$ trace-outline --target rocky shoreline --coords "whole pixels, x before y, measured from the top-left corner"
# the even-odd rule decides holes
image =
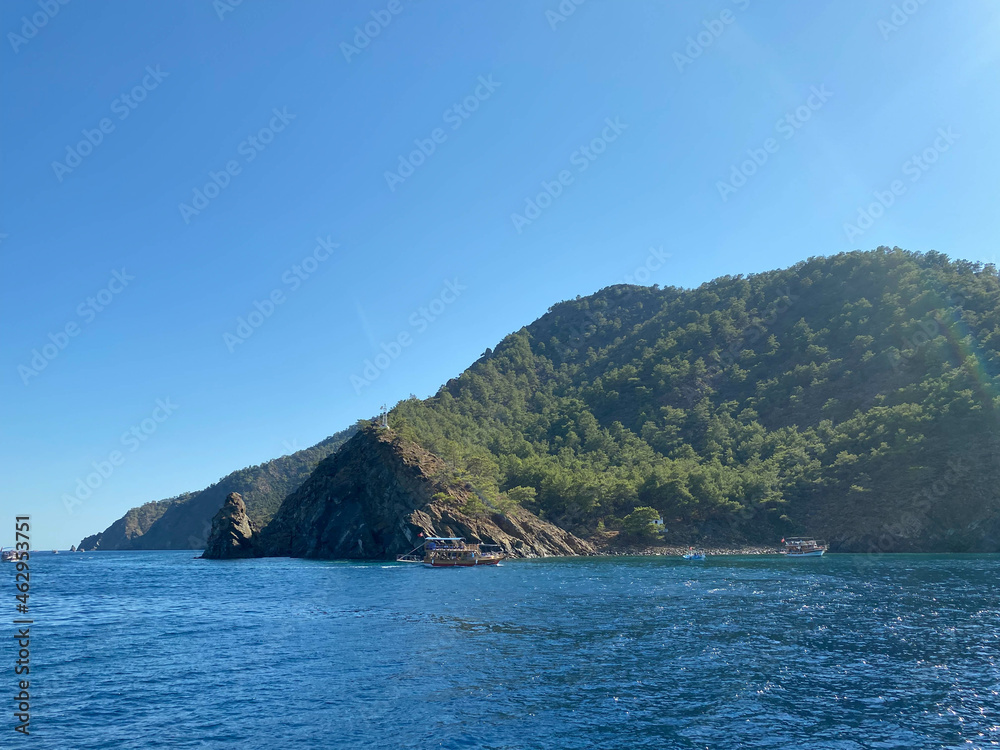
[[[306,482],[286,498],[268,525],[261,529],[250,521],[244,501],[238,493],[230,493],[213,520],[203,557],[210,560],[252,557],[298,557],[322,559],[364,559],[391,560],[422,545],[424,539],[435,536],[460,537],[489,544],[510,558],[565,556],[652,556],[681,558],[692,546],[676,537],[632,536],[603,529],[586,540],[543,520],[520,506],[502,512],[486,510],[471,485],[454,477],[441,459],[390,430],[370,427],[360,430],[335,454],[322,461]],[[777,545],[706,542],[699,546],[708,556],[750,556],[777,555]]]
[[[358,431],[337,453],[321,462],[306,482],[286,498],[269,524],[260,530],[251,523],[241,496],[232,492],[214,519],[203,557],[207,559],[228,559],[244,557],[298,557],[320,559],[357,559],[392,560],[421,546],[427,537],[461,537],[490,545],[510,558],[591,555],[595,550],[589,543],[517,506],[503,513],[486,509],[470,483],[455,478],[441,459],[390,430],[370,427]]]
[[[609,546],[596,548],[596,554],[600,556],[658,556],[681,557],[689,550],[689,546],[679,545],[653,545],[643,546]],[[779,554],[779,547],[753,545],[751,546],[740,546],[698,547],[708,556],[751,556],[774,555]]]

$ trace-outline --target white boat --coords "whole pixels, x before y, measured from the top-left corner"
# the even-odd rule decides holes
[[[497,545],[486,545],[479,543],[469,543],[462,537],[427,537],[423,543],[406,554],[397,556],[397,562],[422,563],[425,567],[442,568],[489,566],[497,566],[506,555],[494,550],[484,550],[483,547],[495,548]]]
[[[688,560],[697,561],[706,559],[706,555],[704,551],[693,548],[690,548],[688,552],[683,555],[683,559]]]
[[[5,562],[14,562],[19,561],[20,555],[14,550],[7,550],[5,551],[3,547],[0,547],[0,561]]]
[[[828,548],[826,543],[821,540],[802,537],[796,537],[786,540],[782,540],[784,546],[778,553],[790,558],[820,557],[824,555]]]

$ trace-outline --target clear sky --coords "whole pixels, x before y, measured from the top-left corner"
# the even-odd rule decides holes
[[[781,268],[812,255],[889,245],[996,261],[1000,8],[988,0],[774,2],[726,0],[696,3],[529,0],[404,0],[363,2],[192,0],[152,3],[92,0],[6,0],[0,7],[0,210],[2,446],[1,542],[12,543],[15,512],[33,515],[33,546],[66,548],[143,502],[205,487],[233,470],[303,448],[412,393],[425,398],[507,334],[534,320],[556,302],[626,280],[692,287],[716,276]],[[877,192],[889,206],[858,218]]]

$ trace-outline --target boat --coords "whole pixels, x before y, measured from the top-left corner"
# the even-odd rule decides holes
[[[794,537],[796,538],[782,539],[784,546],[779,553],[789,558],[820,557],[824,555],[827,550],[827,544],[823,541],[805,537]]]
[[[683,555],[683,559],[688,560],[697,561],[706,559],[705,551],[691,547],[688,552]]]
[[[426,567],[439,568],[472,567],[483,565],[498,565],[506,556],[495,549],[497,545],[487,545],[479,543],[470,543],[460,537],[427,537],[423,542],[408,553],[397,557],[397,562],[414,563],[422,564]],[[495,548],[488,550],[483,547]]]
[[[19,561],[20,557],[19,553],[14,550],[6,550],[2,547],[0,547],[0,561],[5,562],[14,562]]]

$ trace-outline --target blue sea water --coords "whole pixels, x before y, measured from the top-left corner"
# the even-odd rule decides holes
[[[14,650],[8,637],[1,648],[4,704],[0,748],[490,748],[606,748],[628,750],[676,748],[983,748],[1000,744],[1000,556],[839,556],[797,561],[768,557],[716,557],[699,564],[670,558],[596,558],[511,561],[495,569],[433,570],[408,565],[275,559],[221,562],[197,560],[191,551],[36,555],[32,558],[31,737],[13,733]],[[2,622],[14,619],[13,565],[0,568]]]

